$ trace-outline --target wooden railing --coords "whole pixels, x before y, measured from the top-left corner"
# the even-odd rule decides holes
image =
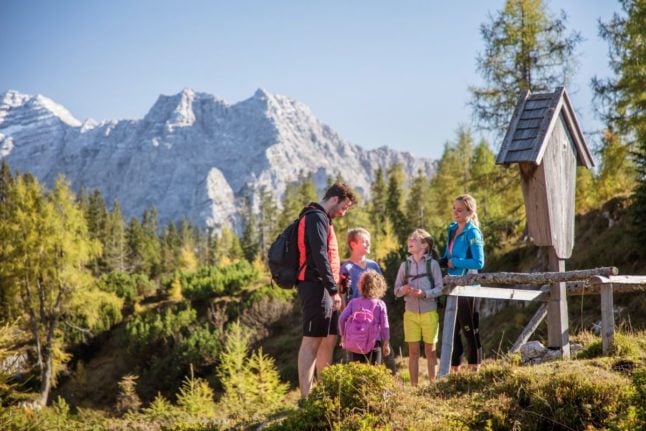
[[[601,294],[602,322],[602,344],[604,354],[610,350],[614,337],[613,291],[618,293],[631,292],[646,292],[646,276],[617,276],[618,270],[614,266],[594,269],[573,271],[536,273],[531,274],[521,273],[492,273],[470,274],[459,277],[445,276],[443,293],[447,295],[444,319],[439,376],[444,376],[449,373],[457,311],[458,296],[507,300],[538,301],[543,302],[513,345],[511,351],[517,351],[530,337],[547,314],[549,297],[549,284],[566,282],[567,296],[597,294]],[[473,286],[480,284],[496,285],[497,287]]]

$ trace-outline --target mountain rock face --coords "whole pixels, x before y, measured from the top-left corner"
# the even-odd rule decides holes
[[[125,218],[140,217],[145,209],[153,206],[158,209],[160,225],[186,217],[198,225],[218,229],[225,225],[239,227],[238,209],[245,190],[259,190],[264,186],[279,198],[288,183],[298,180],[299,176],[312,173],[319,191],[325,188],[327,177],[340,174],[363,195],[368,195],[376,168],[387,168],[394,162],[400,162],[409,178],[420,170],[430,176],[434,169],[431,160],[415,158],[409,153],[395,151],[384,147],[369,151],[348,142],[314,116],[308,107],[294,100],[259,90],[249,99],[231,105],[211,95],[186,89],[176,95],[160,97],[143,119],[81,122],[62,106],[41,95],[32,96],[10,91],[0,94],[0,159],[5,158],[13,169],[32,173],[50,187],[61,172],[71,183],[73,188],[99,189],[108,203],[119,200]]]

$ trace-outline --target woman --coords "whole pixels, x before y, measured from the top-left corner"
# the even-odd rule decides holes
[[[441,263],[448,267],[448,275],[461,276],[471,272],[476,272],[484,267],[484,259],[483,240],[478,221],[476,200],[469,193],[457,197],[454,202],[452,212],[454,222],[448,226],[448,242]],[[462,333],[466,340],[466,350],[469,368],[478,372],[482,358],[482,352],[479,333],[479,298],[467,297],[458,297],[457,318],[455,329],[452,358],[452,368],[455,373],[460,369],[461,357],[464,351],[461,337]]]

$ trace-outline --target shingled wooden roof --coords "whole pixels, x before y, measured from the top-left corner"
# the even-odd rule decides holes
[[[540,93],[532,94],[528,90],[520,97],[516,107],[496,161],[497,164],[506,164],[522,162],[529,162],[539,165],[542,161],[543,155],[557,120],[562,117],[566,130],[577,151],[577,164],[589,168],[595,165],[582,133],[568,96],[564,88],[559,86],[554,93]]]

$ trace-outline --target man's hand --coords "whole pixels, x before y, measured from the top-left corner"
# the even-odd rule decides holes
[[[341,297],[339,293],[335,293],[335,294],[331,296],[332,301],[334,310],[340,310],[342,306],[342,301]]]

